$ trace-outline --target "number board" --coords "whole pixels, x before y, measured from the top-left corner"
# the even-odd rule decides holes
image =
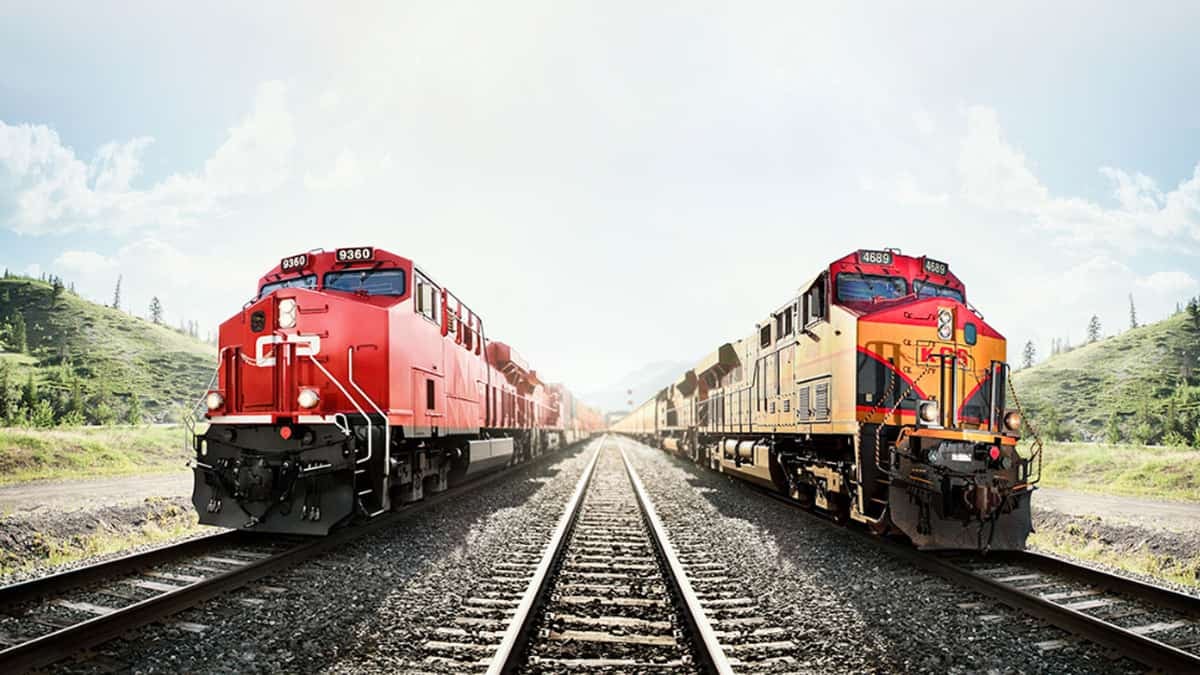
[[[373,247],[355,247],[353,248],[341,248],[336,250],[335,257],[337,262],[342,263],[369,261],[373,259]]]
[[[308,254],[300,254],[282,259],[280,264],[281,272],[287,272],[302,269],[308,266]]]
[[[943,262],[931,259],[925,259],[924,266],[925,271],[934,274],[945,276],[948,272],[948,265]]]
[[[889,251],[863,250],[859,252],[859,259],[861,263],[885,265],[890,265],[893,261],[892,253]]]

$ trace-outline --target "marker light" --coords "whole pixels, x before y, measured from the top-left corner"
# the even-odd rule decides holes
[[[280,437],[284,440],[289,440],[292,436],[292,430],[290,426],[282,426],[279,431]]]
[[[211,411],[216,410],[222,407],[225,402],[221,393],[214,391],[210,391],[205,398],[206,407]]]
[[[919,417],[921,421],[927,424],[931,424],[937,421],[939,417],[939,407],[937,401],[924,401],[919,404],[918,411]]]
[[[320,400],[319,392],[315,389],[308,388],[300,389],[298,396],[298,403],[301,408],[310,409],[316,407]]]
[[[1001,452],[998,446],[992,446],[989,450],[989,456],[992,461],[996,461],[1000,458]]]
[[[1004,417],[1004,424],[1005,428],[1011,431],[1017,431],[1021,425],[1021,416],[1019,412],[1015,411],[1009,411]]]
[[[277,326],[281,328],[292,328],[296,326],[297,305],[295,300],[291,298],[280,300],[278,307],[278,315]]]

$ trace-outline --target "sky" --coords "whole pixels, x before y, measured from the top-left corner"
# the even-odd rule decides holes
[[[1131,293],[1142,322],[1160,319],[1200,290],[1200,55],[1194,47],[1200,5],[1181,3],[1013,3],[986,9],[954,3],[423,2],[321,3],[6,3],[0,10],[0,264],[19,272],[59,274],[90,299],[108,303],[120,274],[125,308],[145,316],[152,295],[161,298],[169,323],[196,319],[207,333],[251,298],[258,278],[287,255],[319,247],[374,245],[412,259],[480,313],[490,336],[513,344],[543,376],[584,393],[619,384],[623,375],[651,362],[695,358],[746,334],[825,265],[855,249],[889,247],[946,261],[967,286],[969,299],[1010,342],[1010,359],[1031,339],[1045,356],[1056,337],[1079,343],[1094,313],[1108,335],[1127,328]]]

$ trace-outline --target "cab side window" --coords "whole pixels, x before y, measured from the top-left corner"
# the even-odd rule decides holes
[[[434,323],[438,323],[440,316],[440,289],[419,273],[414,273],[415,284],[414,303],[414,310]]]
[[[760,346],[765,348],[771,345],[771,326],[769,322],[761,327],[760,332]]]
[[[805,294],[804,299],[804,326],[807,327],[825,318],[826,314],[824,287],[824,279],[823,277],[815,282]]]

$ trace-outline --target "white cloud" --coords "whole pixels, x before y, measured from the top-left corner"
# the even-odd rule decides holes
[[[181,319],[201,319],[207,322],[216,319],[207,306],[212,296],[243,299],[254,282],[238,275],[216,274],[205,266],[205,260],[198,256],[186,254],[174,245],[153,237],[143,237],[122,246],[110,255],[84,250],[68,250],[59,255],[50,265],[51,271],[74,283],[82,296],[97,302],[109,304],[118,275],[122,277],[122,308],[141,317],[147,315],[151,297],[158,297],[164,308],[168,323],[173,324]],[[223,315],[237,302],[221,308]],[[206,325],[201,333],[216,326]]]
[[[1086,199],[1053,197],[1029,167],[1024,155],[1005,140],[995,110],[975,105],[967,110],[967,133],[961,145],[958,167],[962,183],[962,194],[968,203],[981,208],[1012,213],[1029,219],[1032,225],[1077,245],[1082,244],[1094,250],[1133,251],[1145,248],[1164,249],[1180,245],[1191,248],[1200,243],[1200,163],[1192,177],[1165,194],[1149,176],[1102,166],[1098,172],[1112,183],[1116,207],[1110,208]]]
[[[896,177],[893,183],[891,195],[894,200],[901,204],[922,206],[945,206],[949,200],[949,195],[942,193],[929,193],[919,187],[915,176],[909,172],[903,172]]]
[[[356,156],[348,149],[343,149],[338,155],[331,170],[321,177],[307,172],[304,178],[304,183],[307,188],[314,190],[337,190],[346,189],[360,185],[364,181]],[[386,160],[390,163],[390,156]]]
[[[937,128],[934,119],[925,109],[921,108],[913,112],[913,121],[919,133],[924,136],[931,136],[935,133]]]
[[[319,103],[321,108],[326,109],[332,109],[338,107],[341,102],[341,94],[335,89],[328,89],[320,95]]]
[[[1200,286],[1200,282],[1189,274],[1182,271],[1159,271],[1136,280],[1137,287],[1156,293],[1176,296],[1187,293]]]
[[[51,128],[43,125],[8,125],[0,120],[0,203],[13,205],[0,213],[0,223],[21,234],[63,233],[83,229],[124,233],[137,228],[186,224],[203,215],[212,215],[227,197],[273,191],[286,180],[295,136],[282,82],[268,82],[259,86],[250,115],[235,127],[200,172],[175,174],[147,189],[134,189],[131,184],[142,171],[142,155],[153,139],[146,137],[105,144],[87,164]]]
[[[973,205],[1035,214],[1048,201],[1047,191],[1027,167],[1024,155],[1007,143],[1002,137],[997,114],[989,108],[975,106],[968,110],[968,132],[963,141],[959,162],[964,197]]]

